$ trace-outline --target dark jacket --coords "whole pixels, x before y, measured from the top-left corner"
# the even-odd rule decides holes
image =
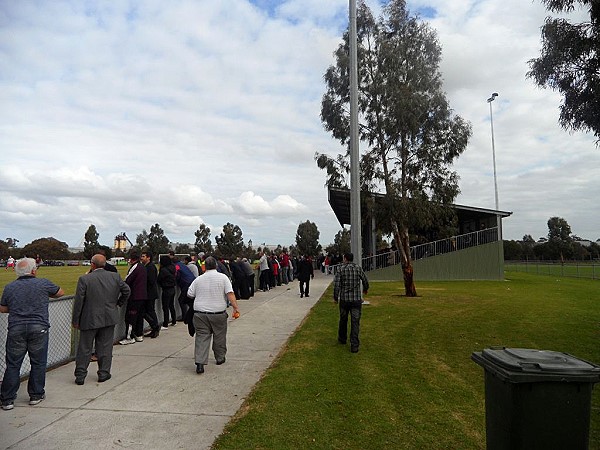
[[[131,290],[131,295],[129,299],[131,301],[139,301],[148,299],[147,292],[147,273],[145,268],[142,263],[138,261],[130,269],[125,279],[125,281]]]
[[[176,285],[175,271],[175,267],[171,262],[167,265],[161,265],[158,275],[157,280],[158,285],[162,288],[174,288]]]
[[[145,266],[147,274],[147,299],[153,300],[158,298],[157,275],[157,270],[155,265],[151,261]]]
[[[312,261],[308,259],[301,259],[298,263],[297,269],[298,273],[297,277],[299,281],[303,281],[304,282],[309,281],[310,277],[314,277],[314,273],[312,263]]]
[[[130,287],[121,279],[120,274],[101,269],[97,269],[90,273],[82,276],[78,280],[73,307],[72,324],[82,330],[97,329],[117,324],[120,318],[120,314],[117,308],[127,300],[130,294]]]

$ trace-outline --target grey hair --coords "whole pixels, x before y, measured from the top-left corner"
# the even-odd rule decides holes
[[[215,258],[211,256],[209,257],[207,257],[205,261],[205,269],[208,270],[213,270],[217,268],[217,262]]]
[[[17,277],[26,276],[24,275],[29,275],[37,269],[37,264],[33,258],[23,258],[18,260],[16,264],[15,270]]]

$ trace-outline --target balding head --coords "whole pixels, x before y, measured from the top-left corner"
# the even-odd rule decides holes
[[[104,255],[100,254],[95,254],[91,259],[91,264],[92,264],[97,268],[104,268],[106,264],[106,258]]]

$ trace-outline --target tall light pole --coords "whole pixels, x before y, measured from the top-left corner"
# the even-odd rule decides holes
[[[503,240],[502,231],[502,227],[501,218],[498,212],[499,210],[498,191],[497,182],[496,167],[495,148],[494,133],[493,122],[492,103],[499,94],[494,92],[487,100],[489,104],[490,110],[491,138],[492,142],[493,166],[494,179],[495,199],[495,204],[496,216],[498,232],[498,239],[501,243]],[[503,245],[499,245],[499,257],[502,262],[504,258],[503,253]]]
[[[358,124],[358,73],[357,50],[357,30],[356,19],[357,13],[356,4],[356,0],[349,0],[349,22],[350,74],[350,144],[351,166],[351,249],[354,256],[354,262],[361,266],[362,262],[361,212],[360,205],[359,139]]]
[[[489,104],[490,112],[491,136],[492,147],[493,159],[493,170],[494,178],[495,200],[495,208],[497,212],[499,210],[498,191],[497,182],[496,165],[495,150],[494,131],[493,122],[492,103],[498,95],[498,93],[492,93],[491,97],[486,100]]]

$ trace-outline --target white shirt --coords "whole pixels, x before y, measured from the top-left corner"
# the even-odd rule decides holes
[[[213,312],[218,312],[226,310],[227,306],[227,294],[233,291],[231,283],[228,277],[224,274],[220,273],[214,270],[207,270],[205,273],[194,280],[188,289],[187,296],[195,299],[193,305],[194,311]]]

